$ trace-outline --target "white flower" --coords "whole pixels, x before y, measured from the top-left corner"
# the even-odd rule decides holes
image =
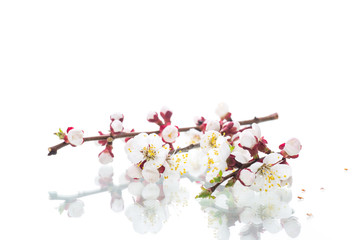
[[[195,129],[191,129],[185,133],[189,138],[189,143],[187,144],[195,144],[199,143],[203,134],[199,131]]]
[[[246,129],[241,133],[239,142],[241,145],[242,146],[251,149],[257,144],[257,140],[254,135],[252,130],[250,129]]]
[[[82,130],[72,129],[68,131],[67,138],[70,144],[76,146],[81,145],[84,141],[83,137],[84,133]]]
[[[212,131],[210,130],[216,131],[220,131],[220,125],[219,121],[213,120],[207,120],[205,121],[206,127],[207,128],[204,130],[208,131]]]
[[[208,158],[206,154],[204,152],[197,149],[195,150],[193,150],[189,151],[189,156],[186,168],[188,173],[193,176],[196,177],[200,176],[200,175],[204,174],[207,168]]]
[[[221,170],[224,173],[227,166],[226,160],[230,155],[230,148],[226,138],[222,136],[219,132],[213,131],[208,131],[203,136],[200,142],[200,146],[201,150],[207,154],[208,158],[208,168],[210,169],[207,173],[206,180],[209,181],[218,175]]]
[[[257,162],[253,164],[249,167],[256,175],[256,177],[252,188],[257,191],[266,191],[279,188],[281,187],[281,181],[286,180],[291,176],[291,167],[286,164],[280,164],[283,158],[283,156],[277,153],[271,153],[264,158],[263,163]]]
[[[216,107],[215,113],[221,118],[225,117],[228,112],[229,112],[229,108],[227,104],[225,103],[220,103],[219,105],[218,103],[217,109]]]
[[[261,137],[261,131],[259,127],[256,123],[253,123],[251,129],[247,129],[243,131],[240,135],[239,144],[240,142],[241,146],[252,149],[258,142]]]
[[[179,132],[177,127],[173,125],[169,125],[165,127],[162,132],[161,135],[164,141],[170,143],[174,143],[179,135]]]
[[[160,178],[160,174],[158,170],[150,164],[149,165],[147,161],[147,164],[146,162],[142,171],[142,175],[147,182],[153,183],[157,182]]]
[[[299,140],[295,138],[293,138],[289,140],[285,143],[285,145],[283,149],[289,156],[293,156],[298,155],[302,147],[302,146]]]
[[[140,169],[137,165],[133,165],[129,167],[126,171],[127,176],[129,176],[131,178],[141,178],[142,176],[142,172],[141,167]]]
[[[136,164],[145,161],[151,165],[157,168],[161,167],[165,160],[170,149],[169,149],[168,145],[163,146],[163,142],[161,138],[156,134],[151,134],[149,135],[145,133],[141,133],[136,136],[128,141],[125,145],[125,150],[130,161]]]
[[[123,131],[124,128],[122,122],[119,120],[115,120],[111,122],[111,127],[114,132],[119,132]]]
[[[83,215],[84,211],[84,203],[80,200],[76,200],[76,201],[69,203],[68,207],[68,211],[67,213],[69,217],[79,217]]]

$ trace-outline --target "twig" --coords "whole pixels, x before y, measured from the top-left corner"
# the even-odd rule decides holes
[[[108,134],[97,136],[90,137],[86,137],[84,138],[84,142],[94,141],[107,140],[110,142],[114,140],[120,138],[133,137],[144,132],[133,132],[129,133],[122,133],[114,135]],[[278,115],[279,114],[275,113],[261,118],[254,117],[254,118],[249,120],[239,121],[240,126],[241,125],[246,125],[254,123],[258,123],[273,120],[278,119]],[[58,150],[70,144],[63,142],[61,143],[56,145],[48,148],[49,154],[48,152],[48,156],[55,155],[56,155]],[[192,129],[200,130],[199,127],[185,127],[183,128],[179,128],[178,131],[181,132],[190,131],[188,130]],[[151,134],[153,133],[158,134],[161,132],[159,131],[148,131],[147,134]]]

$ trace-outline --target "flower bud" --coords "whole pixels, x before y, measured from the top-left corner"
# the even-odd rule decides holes
[[[83,137],[84,133],[82,130],[72,129],[74,128],[69,128],[67,133],[68,133],[66,137],[65,138],[71,145],[76,146],[81,145],[84,141]]]
[[[172,111],[167,107],[165,106],[161,109],[160,114],[163,119],[164,119],[165,123],[171,122],[170,121],[172,115]]]
[[[112,120],[110,127],[112,132],[117,133],[118,133],[122,132],[124,128],[122,122],[119,120],[114,120],[113,122]]]
[[[158,113],[154,111],[150,111],[152,112],[149,112],[147,116],[147,120],[150,122],[154,122],[155,123],[159,121]]]
[[[302,148],[302,146],[300,142],[297,138],[293,138],[289,140],[284,144],[286,145],[283,145],[283,149],[282,150],[286,152],[289,156],[293,156],[298,155],[300,151]]]
[[[223,119],[227,114],[228,112],[229,114],[229,108],[227,104],[225,103],[222,103],[218,104],[218,105],[215,111],[215,112],[219,117]]]
[[[209,131],[212,130],[216,131],[220,131],[220,125],[219,121],[212,120],[208,120],[205,122],[206,126],[205,131]]]
[[[248,130],[245,130],[241,133],[239,143],[240,141],[241,146],[244,147],[251,149],[257,144],[257,140],[253,133],[254,132],[250,129],[246,129]]]
[[[122,122],[123,122],[124,116],[122,113],[115,113],[110,116],[111,121],[118,120]]]
[[[100,163],[105,164],[109,164],[107,163],[113,162],[114,154],[112,152],[112,147],[111,145],[107,145],[105,149],[98,155]]]

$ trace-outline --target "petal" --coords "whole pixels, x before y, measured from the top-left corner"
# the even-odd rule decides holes
[[[268,155],[264,158],[263,163],[270,165],[274,164],[280,161],[281,159],[282,161],[283,156],[280,154],[276,153],[272,153]]]

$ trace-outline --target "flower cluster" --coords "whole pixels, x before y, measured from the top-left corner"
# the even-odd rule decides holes
[[[96,182],[103,189],[111,188],[111,206],[114,211],[122,211],[124,207],[121,190],[117,191],[112,182],[113,170],[109,164],[114,161],[113,142],[117,139],[124,139],[124,150],[130,163],[125,176],[126,187],[137,200],[126,214],[140,232],[157,232],[167,217],[166,211],[164,207],[164,199],[172,199],[179,194],[178,182],[185,177],[202,185],[200,193],[195,197],[201,200],[215,201],[220,195],[218,190],[229,189],[235,204],[242,201],[243,196],[252,196],[247,203],[242,203],[242,209],[238,217],[241,222],[248,224],[259,224],[261,220],[264,228],[273,233],[284,227],[290,225],[291,209],[284,204],[278,194],[288,188],[292,181],[292,173],[289,160],[298,158],[302,145],[298,139],[293,138],[281,144],[278,151],[273,151],[263,134],[258,123],[278,118],[276,114],[244,121],[236,121],[232,119],[232,114],[226,104],[222,103],[215,109],[219,119],[207,119],[202,116],[195,118],[195,126],[191,127],[181,128],[173,124],[171,120],[173,113],[169,108],[163,107],[160,112],[148,112],[147,121],[158,126],[158,131],[142,132],[135,132],[124,128],[124,115],[120,113],[111,114],[108,133],[99,132],[99,136],[89,137],[84,137],[84,131],[69,127],[65,133],[60,129],[56,134],[63,142],[49,149],[49,155],[55,155],[60,148],[69,145],[75,147],[89,141],[95,141],[103,147],[98,156],[100,163],[105,165],[100,171]],[[65,204],[62,209],[68,210],[69,215],[74,216],[81,215],[83,204],[73,199]],[[228,234],[225,227],[226,219],[222,217],[220,227],[223,234]],[[273,213],[268,211],[261,199],[266,199],[267,203],[271,203]],[[221,200],[222,196],[218,201],[221,206]],[[180,131],[185,133],[180,136]],[[237,193],[241,189],[242,194]]]

